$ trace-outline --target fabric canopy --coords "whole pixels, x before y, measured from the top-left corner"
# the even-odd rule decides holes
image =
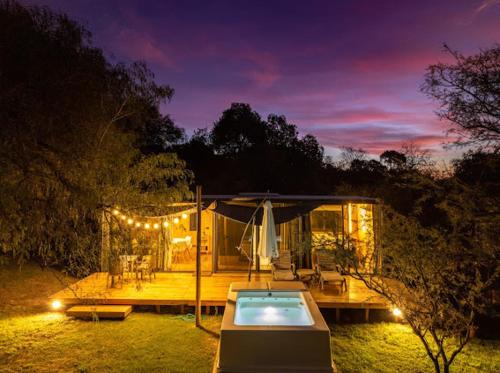
[[[275,225],[285,223],[308,213],[321,205],[321,202],[301,202],[285,207],[272,207],[272,211]],[[217,201],[214,207],[210,206],[209,209],[214,212],[231,219],[245,224],[249,222],[256,209],[256,206],[239,205],[238,204],[222,202],[223,201]],[[260,207],[255,216],[255,224],[261,226],[263,219],[263,208]]]
[[[276,230],[275,223],[273,216],[273,210],[272,205],[270,201],[266,201],[263,206],[263,210],[262,223],[260,231],[260,237],[259,244],[257,250],[257,254],[262,258],[273,258],[278,257],[277,240]]]

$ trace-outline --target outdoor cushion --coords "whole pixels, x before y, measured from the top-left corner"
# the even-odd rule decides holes
[[[325,281],[342,281],[344,277],[337,272],[326,272],[324,271],[320,273],[322,277]]]
[[[295,279],[293,272],[290,270],[277,270],[273,272],[273,279],[279,281],[291,281]]]

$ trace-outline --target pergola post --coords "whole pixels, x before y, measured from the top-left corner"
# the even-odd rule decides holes
[[[198,185],[196,188],[196,210],[197,208],[196,220],[197,224],[196,225],[197,232],[196,243],[196,303],[195,314],[196,326],[199,327],[201,326],[201,265],[201,239],[202,227],[201,220],[202,207],[201,200],[202,188]]]

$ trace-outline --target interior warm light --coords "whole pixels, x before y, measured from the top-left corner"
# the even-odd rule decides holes
[[[174,224],[178,224],[179,223],[179,219],[180,218],[176,217],[173,219],[174,223]]]
[[[145,229],[150,229],[150,225],[151,224],[147,223],[144,225]]]
[[[53,300],[51,304],[52,309],[54,310],[58,310],[62,308],[62,302],[59,300]]]
[[[352,220],[352,205],[350,202],[348,205],[348,229],[349,233],[352,233],[353,229]]]
[[[398,317],[402,316],[402,311],[398,308],[397,307],[393,309],[392,312],[394,316]]]
[[[359,212],[361,219],[361,230],[364,232],[368,231],[367,230],[367,210],[364,208],[359,208]]]
[[[141,228],[141,223],[139,222],[138,222],[134,225],[139,228],[140,226]]]
[[[182,213],[181,217],[183,218],[181,219],[187,219],[188,215],[186,213]]]
[[[129,218],[127,221],[127,222],[129,225],[133,224],[133,219]]]
[[[159,229],[159,224],[158,223],[154,223],[153,228],[155,229]]]
[[[164,223],[163,221],[163,225],[165,228],[169,226],[169,224],[166,220]]]

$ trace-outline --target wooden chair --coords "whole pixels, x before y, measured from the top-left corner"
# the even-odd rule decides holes
[[[140,264],[138,265],[137,270],[141,277],[141,279],[144,279],[144,274],[148,275],[150,283],[152,277],[156,279],[155,273],[154,271],[152,255],[144,255]]]
[[[324,282],[339,284],[341,291],[347,291],[347,283],[346,278],[342,275],[338,266],[335,262],[334,257],[330,251],[322,249],[316,251],[316,267],[317,275],[319,279],[321,289],[324,290]]]
[[[271,261],[271,267],[273,280],[278,281],[292,281],[296,279],[295,268],[295,264],[291,260],[291,255],[289,251],[284,251],[280,253],[278,258],[273,258]]]

